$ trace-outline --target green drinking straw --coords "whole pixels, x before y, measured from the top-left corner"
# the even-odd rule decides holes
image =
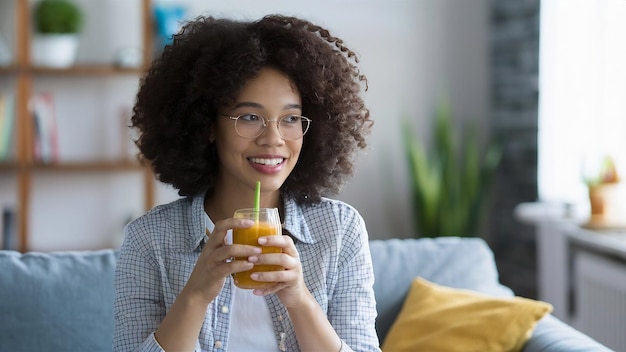
[[[255,220],[258,224],[259,219],[260,199],[260,193],[261,183],[262,182],[258,181],[256,182],[255,193],[254,204]]]

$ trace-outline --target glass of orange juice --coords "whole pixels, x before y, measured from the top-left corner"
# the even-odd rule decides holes
[[[247,219],[252,220],[256,223],[250,228],[243,229],[241,228],[233,228],[232,239],[233,244],[241,244],[259,246],[257,238],[265,236],[282,235],[282,228],[280,220],[279,213],[277,208],[262,208],[258,209],[250,208],[236,210],[233,217],[240,219]],[[262,282],[251,279],[250,274],[255,272],[270,271],[279,271],[284,269],[280,266],[276,265],[255,265],[251,270],[235,273],[233,275],[235,285],[240,288],[245,289],[250,289],[266,287],[274,284],[274,282]],[[262,253],[280,253],[281,249],[276,247],[262,246]],[[247,258],[241,258],[237,257],[236,260],[247,260]]]

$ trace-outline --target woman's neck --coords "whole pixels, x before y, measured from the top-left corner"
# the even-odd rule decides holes
[[[209,216],[213,222],[232,217],[235,210],[245,208],[252,208],[254,205],[254,191],[244,190],[227,190],[223,188],[217,187],[212,195],[205,198],[204,203],[204,207],[205,211]],[[283,208],[283,204],[279,191],[261,193],[260,208],[278,208],[282,219]]]

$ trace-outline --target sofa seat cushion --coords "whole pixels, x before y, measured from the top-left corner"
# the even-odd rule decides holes
[[[452,288],[438,285],[421,278],[415,278],[399,315],[383,343],[382,350],[398,352],[407,351],[487,352],[510,351],[521,351],[538,321],[553,309],[549,303],[518,297],[495,297],[469,290]]]
[[[0,316],[0,351],[112,351],[114,284],[113,286],[116,254],[113,250],[96,251],[43,253],[21,253],[14,251],[0,251]]]

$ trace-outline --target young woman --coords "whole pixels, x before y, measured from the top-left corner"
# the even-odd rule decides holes
[[[380,351],[375,326],[376,309],[373,288],[374,279],[365,224],[356,210],[345,203],[325,197],[336,193],[345,179],[352,174],[354,153],[366,146],[365,137],[373,123],[359,93],[367,81],[357,68],[355,54],[324,28],[298,18],[271,15],[250,23],[202,16],[186,24],[142,80],[131,124],[140,133],[137,142],[143,160],[151,165],[159,180],[176,188],[183,199],[157,207],[127,226],[116,273],[116,285],[114,351]],[[279,208],[284,236],[261,237],[257,246],[226,244],[228,230],[253,226],[251,221],[232,218],[235,209],[252,207],[256,182],[261,181],[261,207]],[[263,289],[245,290],[234,287],[231,274],[251,269],[256,264],[280,265],[285,270],[257,273],[253,280],[276,283]],[[282,253],[261,255],[260,246],[280,247]]]

